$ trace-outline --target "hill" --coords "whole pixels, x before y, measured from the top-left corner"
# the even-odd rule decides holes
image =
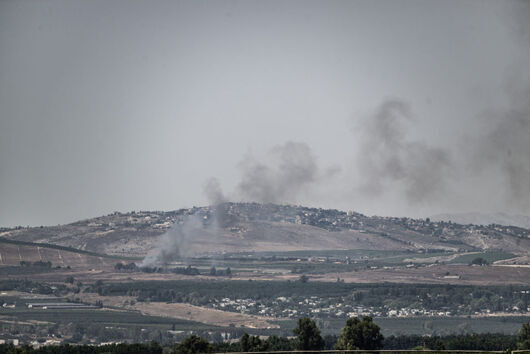
[[[522,215],[514,215],[503,213],[483,213],[469,212],[467,213],[456,213],[452,214],[450,213],[433,215],[429,218],[436,221],[450,221],[461,224],[489,225],[494,224],[508,226],[513,226],[530,229],[530,217]]]
[[[0,235],[3,239],[59,245],[89,252],[128,257],[144,257],[152,249],[160,246],[160,235],[172,230],[172,225],[177,225],[177,233],[174,228],[170,237],[183,238],[179,242],[180,251],[190,255],[198,255],[255,251],[333,250],[347,249],[388,250],[423,252],[437,251],[476,252],[496,250],[509,252],[523,256],[530,252],[530,231],[521,227],[494,225],[464,225],[451,222],[404,218],[369,216],[358,213],[327,209],[308,208],[300,206],[248,203],[226,203],[215,207],[207,206],[166,212],[158,211],[149,211],[117,213],[58,226],[2,229]],[[189,220],[195,220],[192,228]]]
[[[66,247],[52,245],[0,239],[0,266],[24,266],[38,270],[38,268],[67,267],[75,270],[96,268],[101,269],[112,269],[116,263],[121,259],[115,257],[77,250]]]

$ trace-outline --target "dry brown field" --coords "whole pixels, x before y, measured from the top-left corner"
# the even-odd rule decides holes
[[[272,319],[264,317],[224,311],[182,303],[144,302],[137,302],[134,297],[124,296],[102,296],[92,293],[83,293],[78,296],[83,302],[94,303],[99,300],[103,302],[105,306],[109,306],[126,310],[134,310],[146,315],[165,317],[187,320],[219,326],[227,326],[232,323],[235,327],[255,328],[262,329],[279,328],[279,325],[268,322]]]
[[[19,266],[21,261],[30,262],[42,261],[45,262],[51,262],[53,266],[58,266],[65,267],[69,266],[73,269],[106,269],[113,268],[118,260],[110,258],[95,256],[74,252],[51,248],[29,245],[20,245],[2,242],[0,245],[0,266]]]

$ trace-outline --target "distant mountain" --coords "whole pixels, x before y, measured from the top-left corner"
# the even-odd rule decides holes
[[[439,214],[431,216],[430,219],[434,221],[451,221],[457,223],[467,225],[465,224],[486,225],[495,224],[507,226],[515,226],[523,228],[530,229],[530,216],[518,215],[512,215],[504,213],[487,213],[469,212],[467,213],[453,213]]]
[[[99,253],[120,256],[144,257],[153,247],[169,253],[173,248],[186,255],[220,254],[230,252],[357,249],[368,250],[408,250],[416,252],[443,251],[469,251],[502,250],[520,255],[530,255],[530,231],[521,227],[493,225],[483,222],[477,222],[485,226],[470,225],[426,219],[368,216],[358,213],[327,209],[310,208],[299,206],[250,203],[225,203],[215,207],[207,206],[166,212],[152,211],[117,213],[60,226],[46,227],[0,229],[0,237],[12,240],[53,244]],[[170,234],[160,238],[166,231]]]

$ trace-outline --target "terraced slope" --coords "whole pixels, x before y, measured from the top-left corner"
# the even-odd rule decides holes
[[[216,207],[197,207],[168,212],[141,212],[117,213],[60,226],[6,229],[0,230],[0,236],[7,239],[52,244],[71,247],[76,249],[112,255],[142,257],[159,242],[159,236],[168,231],[175,222],[184,223],[190,218],[196,218],[203,225],[186,234],[185,251],[190,255],[230,252],[327,249],[355,249],[423,251],[428,250],[463,251],[479,251],[500,250],[523,256],[530,254],[530,231],[519,227],[495,225],[463,225],[447,222],[418,219],[366,216],[358,213],[284,205],[245,203],[226,203]]]
[[[58,247],[20,242],[12,242],[4,240],[0,240],[0,266],[18,266],[25,263],[31,263],[40,262],[45,263],[50,262],[52,267],[60,266],[61,267],[71,267],[73,270],[80,269],[84,270],[93,268],[102,269],[112,269],[118,260],[114,257],[110,257],[72,250],[62,247]]]

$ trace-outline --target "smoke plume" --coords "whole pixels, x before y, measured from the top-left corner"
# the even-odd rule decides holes
[[[191,256],[189,252],[189,245],[195,234],[199,232],[204,232],[204,227],[199,215],[186,215],[184,220],[175,222],[171,229],[162,235],[160,237],[154,248],[150,250],[142,262],[141,266],[150,266],[154,264],[167,264],[179,260],[185,259]]]
[[[383,193],[389,188],[397,188],[402,190],[408,201],[412,203],[424,202],[437,196],[446,188],[446,178],[452,163],[450,155],[447,151],[418,141],[412,141],[407,137],[406,126],[414,121],[409,105],[399,100],[385,100],[377,109],[374,115],[365,120],[358,131],[360,146],[357,160],[361,182],[360,190],[365,194],[374,195],[379,195]]]
[[[261,162],[249,155],[240,164],[240,168],[242,172],[241,180],[237,187],[237,191],[243,200],[267,203],[294,202],[300,193],[310,185],[315,182],[318,177],[319,170],[314,156],[310,148],[306,143],[294,142],[290,141],[282,145],[277,146],[270,150],[267,159]]]
[[[221,229],[227,226],[233,221],[228,217],[226,199],[219,182],[216,178],[211,178],[204,183],[203,191],[208,200],[211,207],[207,212],[184,215],[183,219],[175,222],[171,229],[161,236],[154,247],[143,260],[142,266],[149,266],[155,264],[166,264],[178,260],[185,260],[193,254],[190,251],[190,245],[194,238],[202,234],[206,234],[210,237],[214,238],[218,237]]]
[[[208,179],[204,185],[203,191],[210,205],[218,205],[223,203],[227,201],[220,184],[217,178],[211,177],[213,178]]]
[[[473,166],[472,174],[486,178],[494,174],[500,174],[503,183],[496,187],[504,191],[505,203],[517,207],[517,210],[528,210],[530,206],[530,87],[511,93],[512,101],[509,109],[505,111],[488,112],[484,118],[492,128],[488,130],[475,141],[469,152],[470,160],[468,165]]]
[[[486,127],[480,132],[479,127],[474,138],[466,137],[458,147],[457,154],[451,154],[449,148],[443,149],[411,138],[410,129],[415,120],[409,104],[397,99],[384,101],[367,120],[363,120],[357,131],[357,155],[353,156],[360,180],[354,188],[361,191],[359,202],[380,198],[382,204],[388,192],[396,193],[411,205],[428,203],[453,209],[462,200],[475,210],[482,208],[479,201],[489,200],[492,204],[504,204],[504,209],[528,211],[530,207],[530,88],[514,90],[511,94],[512,100],[509,110],[490,111],[481,118]],[[190,256],[189,248],[191,241],[200,233],[206,233],[211,237],[218,237],[222,229],[238,221],[227,213],[227,201],[236,199],[265,203],[295,202],[301,194],[327,184],[330,176],[339,170],[321,171],[310,147],[305,143],[290,141],[271,149],[265,158],[259,160],[251,155],[246,156],[239,165],[242,174],[233,197],[226,197],[217,178],[211,178],[204,184],[204,192],[211,206],[207,224],[200,215],[187,215],[162,236],[156,246],[143,261],[143,265],[166,263]],[[343,193],[343,186],[334,198],[352,198]]]

